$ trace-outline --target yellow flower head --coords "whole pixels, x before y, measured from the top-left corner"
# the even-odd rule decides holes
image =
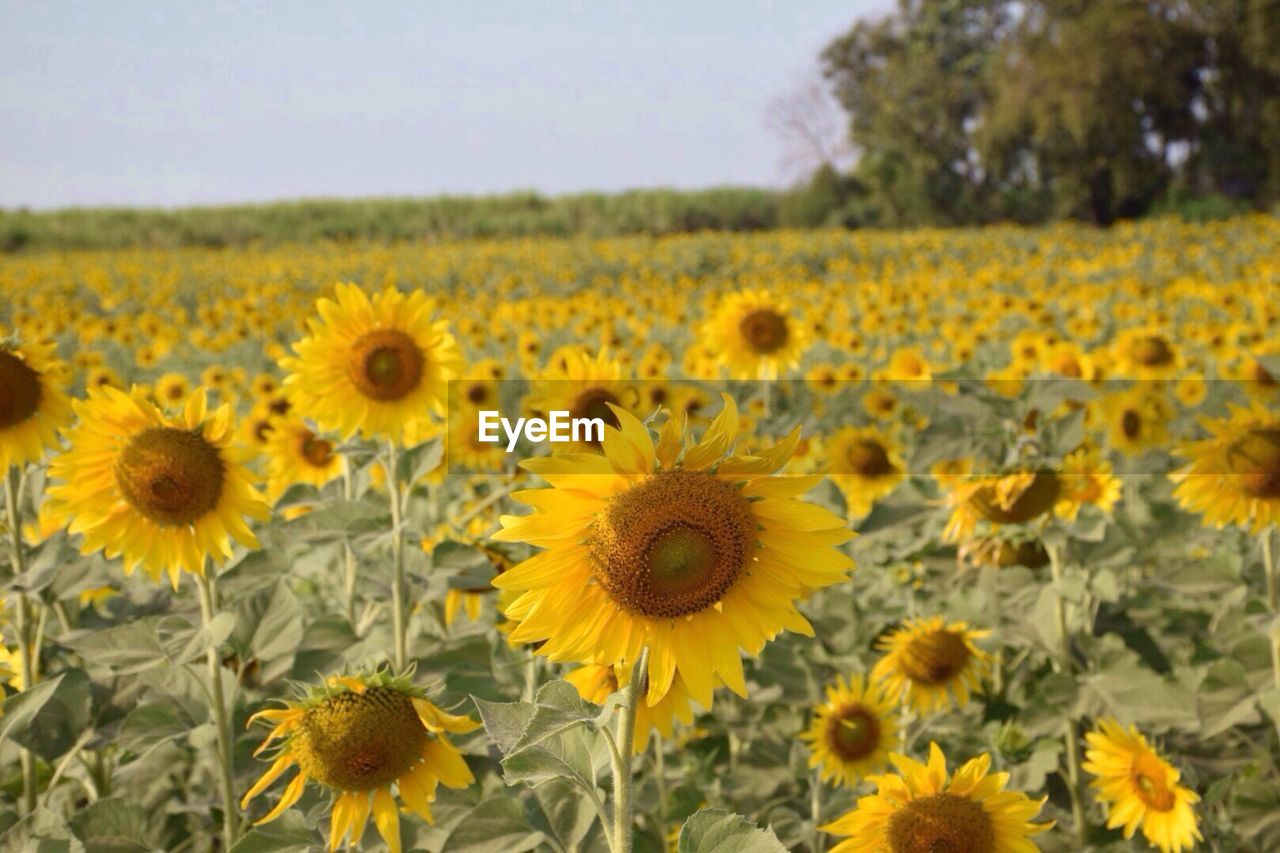
[[[316,421],[323,429],[334,430],[346,439],[357,432],[366,437],[382,437],[404,445],[406,429],[444,411],[446,382],[457,375],[461,366],[460,350],[445,321],[434,318],[435,304],[421,290],[406,294],[391,287],[371,298],[355,284],[338,284],[334,299],[321,298],[315,306],[319,317],[308,320],[309,335],[293,345],[295,355],[281,360],[281,366],[288,374],[284,382],[300,412]]]
[[[369,815],[392,853],[400,853],[399,811],[392,786],[406,806],[429,823],[433,820],[430,808],[439,784],[458,789],[474,783],[474,777],[458,749],[449,742],[447,734],[473,732],[480,725],[466,717],[452,715],[440,710],[411,685],[410,677],[380,672],[370,675],[333,677],[299,701],[288,701],[285,708],[260,711],[248,721],[264,720],[274,726],[256,752],[261,753],[282,739],[269,768],[242,798],[242,808],[294,766],[300,771],[285,788],[277,805],[255,823],[264,824],[277,818],[300,798],[309,779],[330,790],[333,796],[328,849],[336,850],[346,837],[358,849]]]
[[[516,492],[513,497],[534,507],[532,515],[504,516],[497,541],[523,541],[545,549],[494,580],[494,585],[519,594],[504,612],[520,625],[511,634],[512,642],[543,643],[537,652],[562,662],[594,661],[603,665],[632,664],[649,648],[649,704],[663,698],[679,672],[693,699],[706,708],[718,681],[745,697],[746,689],[739,648],[754,656],[783,628],[812,636],[812,628],[794,605],[813,590],[839,582],[854,564],[835,548],[854,536],[836,515],[796,498],[820,482],[821,476],[777,476],[790,459],[799,436],[797,430],[777,446],[740,454],[738,409],[726,394],[723,409],[696,445],[686,447],[684,422],[668,417],[655,444],[645,424],[616,406],[619,428],[606,427],[602,451],[527,460],[523,466],[549,482],[552,488]]]
[[[104,387],[73,405],[80,421],[65,433],[70,448],[52,461],[49,477],[62,483],[49,489],[55,512],[70,518],[69,534],[83,534],[82,553],[102,550],[107,558],[123,557],[126,575],[141,565],[155,581],[165,571],[176,588],[180,571],[203,574],[206,558],[219,563],[232,555],[232,540],[254,549],[258,543],[244,517],[265,520],[269,514],[245,465],[251,453],[230,444],[234,429],[232,410],[227,404],[208,414],[204,390],[195,392],[176,415],[166,415],[139,395]]]
[[[0,471],[7,475],[10,466],[22,466],[41,459],[46,450],[57,446],[59,429],[71,420],[71,407],[65,392],[68,371],[64,363],[57,359],[53,343],[31,343],[19,345],[0,337]]]
[[[893,491],[906,476],[905,465],[896,443],[886,434],[874,427],[844,427],[827,441],[828,464],[831,478],[844,494],[850,517],[860,517],[869,512],[875,501]]]
[[[815,706],[810,728],[799,736],[808,744],[811,753],[808,766],[819,768],[821,779],[848,786],[857,785],[865,776],[886,768],[891,748],[896,744],[898,726],[896,698],[875,682],[868,683],[864,675],[856,675],[846,681],[842,675],[826,687],[826,700]]]
[[[927,619],[909,619],[877,644],[877,648],[886,653],[872,670],[871,680],[884,683],[888,692],[922,714],[946,709],[954,701],[959,708],[967,704],[971,692],[978,689],[989,665],[990,656],[975,645],[974,641],[990,635],[989,631],[972,629],[963,621],[947,624],[940,615]]]
[[[1257,533],[1280,521],[1280,420],[1258,403],[1250,409],[1231,405],[1229,417],[1201,421],[1211,434],[1205,440],[1185,442],[1178,449],[1179,455],[1191,460],[1189,464],[1170,475],[1175,484],[1174,495],[1186,509],[1204,514],[1205,522],[1220,528],[1228,524],[1235,524]]]
[[[748,290],[730,294],[722,298],[713,315],[704,326],[703,335],[709,350],[717,354],[720,362],[734,378],[774,380],[782,373],[795,367],[807,347],[809,332],[801,316],[792,310],[788,302],[763,290]]]
[[[1095,731],[1086,734],[1088,748],[1083,770],[1098,777],[1091,782],[1099,800],[1108,807],[1108,828],[1123,827],[1125,839],[1132,838],[1139,826],[1148,841],[1165,853],[1177,853],[1194,848],[1196,840],[1202,840],[1193,807],[1200,798],[1195,792],[1179,784],[1180,772],[1158,756],[1135,726],[1123,729],[1114,719],[1103,719]]]
[[[990,755],[985,753],[965,763],[953,774],[948,774],[944,755],[936,743],[931,743],[927,766],[897,753],[889,756],[898,773],[871,777],[877,793],[858,799],[857,808],[821,829],[831,834],[850,837],[833,847],[829,853],[922,853],[941,850],[975,853],[1026,853],[1037,848],[1027,839],[1050,828],[1053,823],[1032,823],[1045,800],[1033,800],[1019,792],[1005,790],[1009,773],[990,773]]]

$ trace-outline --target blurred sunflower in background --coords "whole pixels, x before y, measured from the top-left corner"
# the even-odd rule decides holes
[[[1251,408],[1229,405],[1229,417],[1201,420],[1211,435],[1206,439],[1181,443],[1177,453],[1191,462],[1169,475],[1175,483],[1174,495],[1186,509],[1203,514],[1205,522],[1220,528],[1232,523],[1259,533],[1280,520],[1280,420],[1258,403]]]
[[[820,779],[852,787],[870,774],[884,769],[888,764],[890,751],[898,743],[897,700],[877,682],[868,682],[864,675],[854,675],[847,680],[841,675],[825,689],[826,700],[814,707],[810,727],[799,736],[810,749],[809,768],[819,768]]]
[[[787,301],[761,289],[742,291],[725,295],[703,327],[703,339],[708,349],[717,354],[718,361],[733,378],[773,380],[785,371],[795,368],[807,347],[809,336],[808,329]]]
[[[906,478],[905,465],[897,445],[887,434],[874,427],[844,427],[835,433],[826,443],[830,478],[844,494],[849,517],[859,517],[869,512],[876,500],[890,493]]]
[[[926,619],[909,619],[877,643],[877,649],[885,653],[872,670],[871,679],[884,685],[888,692],[919,713],[925,714],[947,709],[954,702],[958,708],[966,705],[971,693],[979,689],[990,663],[990,656],[975,645],[975,641],[989,635],[991,631],[970,629],[964,621],[946,623],[941,615]]]
[[[219,563],[232,555],[232,540],[249,549],[259,545],[244,518],[266,521],[270,514],[245,466],[252,452],[231,444],[234,426],[232,409],[225,404],[209,414],[203,389],[195,391],[176,415],[168,416],[140,396],[105,387],[74,403],[79,422],[64,433],[70,447],[50,463],[49,478],[62,482],[47,490],[58,514],[70,519],[68,533],[83,535],[82,554],[102,550],[107,558],[122,557],[126,575],[141,565],[154,581],[165,571],[176,589],[181,570],[203,575],[207,558]]]
[[[1012,524],[1026,524],[1052,510],[1058,502],[1062,491],[1061,479],[1052,470],[1040,470],[998,474],[976,475],[954,480],[946,500],[953,510],[943,533],[943,541],[956,542],[970,537],[979,522],[984,521],[995,527]]]
[[[571,418],[598,418],[608,426],[617,427],[619,423],[614,407],[643,415],[649,414],[639,409],[642,402],[638,383],[624,378],[623,366],[604,349],[592,355],[580,348],[571,347],[558,350],[550,360],[547,367],[532,385],[524,405],[527,410],[544,418],[554,411],[568,411]],[[557,447],[558,451],[568,452],[598,450],[601,443],[593,441],[566,443]],[[489,450],[497,445],[487,445]]]
[[[366,438],[385,438],[404,445],[406,429],[444,411],[447,381],[457,375],[462,365],[461,352],[445,320],[435,318],[436,303],[420,290],[407,294],[390,287],[371,298],[356,284],[338,284],[334,299],[322,298],[315,304],[319,317],[307,320],[310,334],[293,345],[294,355],[281,359],[281,368],[288,373],[284,383],[298,409],[326,430],[335,430],[345,439],[358,432]]]
[[[929,853],[933,851],[963,851],[967,853],[1032,853],[1039,848],[1028,839],[1051,828],[1052,823],[1032,823],[1045,800],[1033,800],[1020,792],[1006,790],[1009,773],[989,773],[991,758],[985,753],[965,763],[953,774],[947,773],[946,758],[936,743],[931,743],[927,766],[903,755],[893,754],[890,759],[899,773],[870,777],[877,793],[860,798],[854,810],[821,828],[836,836],[852,836],[832,847],[830,853]]]
[[[811,636],[813,629],[794,604],[813,590],[842,581],[854,563],[836,548],[854,535],[833,512],[795,499],[819,483],[821,476],[776,476],[790,459],[799,436],[797,430],[777,446],[736,456],[740,424],[736,404],[725,394],[724,407],[696,445],[686,448],[684,423],[670,417],[662,426],[656,447],[645,425],[615,406],[620,428],[607,427],[602,454],[578,454],[526,460],[523,467],[546,480],[551,488],[516,492],[512,497],[535,508],[531,515],[501,517],[504,528],[493,539],[528,543],[546,549],[494,579],[495,587],[520,593],[504,612],[520,625],[511,633],[512,642],[543,643],[536,652],[559,662],[635,663],[646,645],[650,650],[648,700],[652,705],[665,695],[679,672],[695,701],[707,708],[718,680],[742,697],[747,694],[739,648],[754,656],[783,628]]]
[[[1193,790],[1179,784],[1180,772],[1159,756],[1134,725],[1126,729],[1113,719],[1102,719],[1095,730],[1085,735],[1089,747],[1083,769],[1097,778],[1090,783],[1108,810],[1107,828],[1122,828],[1126,839],[1131,839],[1140,826],[1147,841],[1165,853],[1176,853],[1194,848],[1195,842],[1204,839],[1199,831],[1193,805],[1201,799]]]
[[[321,488],[341,476],[343,469],[343,458],[336,450],[334,443],[319,436],[306,423],[281,417],[274,424],[266,443],[267,461],[267,497],[273,503],[292,485],[302,483]]]
[[[1069,453],[1064,459],[1058,475],[1061,487],[1054,513],[1070,522],[1076,518],[1081,507],[1087,504],[1096,506],[1105,513],[1110,513],[1121,496],[1122,484],[1120,478],[1114,475],[1111,463],[1096,447],[1086,446]]]
[[[439,783],[452,788],[465,788],[475,780],[460,751],[448,741],[448,733],[466,734],[480,725],[466,717],[447,714],[425,698],[424,692],[412,686],[410,676],[395,676],[383,671],[368,675],[334,676],[299,700],[285,702],[286,708],[259,711],[248,721],[263,720],[274,726],[255,754],[260,754],[277,740],[282,740],[267,770],[242,798],[242,809],[293,766],[300,770],[285,788],[277,804],[256,825],[273,821],[299,800],[308,780],[313,780],[333,794],[328,848],[335,851],[345,838],[358,849],[371,812],[379,833],[392,853],[401,851],[399,812],[392,786],[406,806],[429,823],[434,821],[430,809]]]
[[[0,475],[7,476],[10,466],[21,466],[40,460],[46,451],[58,445],[58,431],[71,420],[72,408],[64,389],[68,379],[67,365],[57,359],[55,345],[51,343],[18,343],[14,339],[0,337]]]

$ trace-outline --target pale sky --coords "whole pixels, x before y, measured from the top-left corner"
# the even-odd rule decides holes
[[[893,0],[640,0],[636,3],[496,0],[353,3],[319,0],[261,3],[0,0],[0,206],[181,205],[322,196],[430,195],[534,189],[549,193],[661,186],[776,185],[783,181],[783,143],[763,126],[767,104],[816,71],[820,48],[860,16],[886,11]]]

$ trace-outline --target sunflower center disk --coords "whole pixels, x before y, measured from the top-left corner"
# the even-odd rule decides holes
[[[1145,366],[1162,366],[1171,363],[1174,358],[1173,351],[1169,344],[1163,338],[1156,336],[1147,336],[1138,340],[1135,344],[1132,351],[1134,359]]]
[[[1227,452],[1227,467],[1232,474],[1240,477],[1243,491],[1256,498],[1271,499],[1280,497],[1280,428],[1262,428],[1251,430],[1231,445]]]
[[[830,747],[846,761],[853,761],[865,758],[874,752],[880,736],[880,726],[875,716],[859,705],[842,709],[833,719],[830,730]]]
[[[736,582],[750,562],[757,547],[756,524],[747,501],[732,486],[702,472],[665,471],[614,497],[596,522],[589,544],[595,577],[614,602],[631,613],[657,618],[672,618],[694,614],[716,603]]]
[[[892,815],[888,826],[889,849],[894,853],[994,853],[996,846],[995,831],[990,818],[979,802],[953,794],[942,793],[928,796],[911,801]]]
[[[780,314],[768,309],[758,309],[744,316],[739,323],[739,331],[742,337],[753,350],[762,354],[770,354],[780,349],[786,345],[789,335],[786,318]]]
[[[42,392],[38,374],[23,361],[9,352],[0,351],[0,430],[22,423],[37,411],[41,398]]]
[[[1142,425],[1142,419],[1139,413],[1131,409],[1127,409],[1122,413],[1120,423],[1122,432],[1128,439],[1137,439],[1141,433]]]
[[[167,427],[153,427],[142,431],[132,438],[119,457],[115,470],[116,482],[128,504],[143,516],[161,525],[187,525],[215,509],[222,493],[225,473],[222,460],[216,447],[208,443],[199,432]]]
[[[938,630],[914,638],[907,646],[902,657],[903,670],[912,681],[928,685],[945,684],[965,669],[970,659],[971,653],[963,637],[949,630]]]
[[[1031,483],[1012,501],[1002,506],[994,486],[986,486],[973,495],[970,503],[984,519],[1001,524],[1025,523],[1050,510],[1057,500],[1061,489],[1060,479],[1053,472],[1037,472]]]
[[[570,411],[571,417],[579,419],[584,418],[598,418],[608,425],[617,428],[620,422],[608,404],[620,405],[619,399],[610,391],[600,388],[592,388],[580,393],[574,401]]]
[[[880,477],[890,474],[893,470],[893,466],[884,447],[875,441],[863,440],[855,443],[849,450],[847,454],[847,460],[851,470],[858,475],[868,478]]]
[[[300,449],[303,457],[308,463],[316,467],[324,467],[331,461],[333,445],[324,439],[319,439],[309,432],[302,440]]]
[[[347,365],[348,377],[364,397],[382,402],[396,401],[406,397],[418,387],[423,374],[426,359],[415,341],[406,333],[393,329],[377,329],[366,333],[356,340],[352,347]]]
[[[294,737],[293,748],[302,771],[326,786],[345,791],[367,791],[391,783],[411,768],[419,759],[429,736],[420,721],[409,697],[392,688],[370,687],[362,694],[347,692],[334,696],[308,710]]]
[[[1133,786],[1139,798],[1150,808],[1156,811],[1167,812],[1175,806],[1175,794],[1163,781],[1165,777],[1164,769],[1148,755],[1139,755],[1135,761],[1131,771]]]

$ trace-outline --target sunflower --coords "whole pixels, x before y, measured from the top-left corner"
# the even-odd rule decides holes
[[[1178,454],[1192,461],[1169,476],[1176,483],[1174,495],[1186,509],[1202,513],[1208,523],[1220,528],[1228,524],[1235,524],[1259,533],[1280,520],[1280,420],[1257,403],[1251,409],[1229,404],[1229,417],[1201,420],[1211,435],[1206,439],[1181,443]]]
[[[156,381],[154,396],[157,403],[163,408],[182,405],[190,393],[190,382],[184,374],[171,372],[163,375]]]
[[[258,711],[248,722],[263,719],[274,726],[256,752],[261,753],[278,739],[284,739],[267,770],[242,798],[242,808],[293,766],[300,768],[275,805],[256,825],[275,820],[298,800],[310,778],[333,794],[328,850],[335,851],[348,835],[352,846],[358,848],[370,813],[380,834],[393,853],[400,852],[399,809],[391,789],[394,784],[404,805],[428,822],[434,822],[430,809],[438,784],[461,789],[475,780],[461,753],[448,740],[447,733],[465,734],[479,727],[467,717],[448,714],[427,700],[422,691],[413,687],[409,676],[393,676],[384,671],[368,675],[331,677],[324,686],[312,689],[302,700],[285,702],[286,708]]]
[[[799,736],[810,748],[809,768],[820,768],[820,779],[848,786],[856,785],[862,778],[887,766],[889,753],[897,738],[896,700],[877,683],[868,683],[862,674],[846,680],[841,676],[826,687],[826,701],[815,706],[810,728]]]
[[[1058,501],[1055,507],[1055,514],[1070,521],[1074,520],[1083,504],[1092,504],[1109,514],[1121,496],[1122,482],[1114,473],[1110,461],[1103,457],[1099,449],[1091,446],[1086,446],[1069,453],[1064,459],[1059,477],[1061,484]]]
[[[894,441],[876,427],[844,427],[828,440],[827,447],[831,479],[843,492],[850,517],[859,517],[869,512],[875,501],[893,491],[905,477],[905,464]]]
[[[783,628],[812,636],[812,628],[794,604],[815,589],[840,582],[854,563],[835,548],[854,536],[834,513],[796,498],[820,482],[820,476],[775,476],[788,462],[800,434],[795,430],[780,445],[745,455],[733,452],[739,436],[738,410],[732,399],[724,394],[724,407],[697,444],[685,449],[685,423],[669,417],[661,428],[656,448],[647,428],[635,417],[615,406],[620,426],[606,428],[602,454],[579,454],[526,460],[523,467],[547,480],[552,488],[519,492],[512,496],[536,509],[530,516],[502,516],[503,529],[494,538],[501,541],[523,541],[545,549],[494,580],[494,586],[520,593],[504,612],[521,625],[512,632],[513,642],[545,642],[537,652],[559,662],[634,663],[645,646],[650,647],[648,701],[652,705],[665,695],[679,672],[694,701],[707,708],[718,679],[742,697],[747,692],[739,648],[754,656]]]
[[[943,850],[958,853],[1032,853],[1039,848],[1029,838],[1050,828],[1053,823],[1031,823],[1043,804],[1019,792],[1005,790],[1009,773],[989,773],[991,759],[987,752],[967,762],[951,775],[947,774],[946,759],[937,744],[932,742],[927,766],[897,753],[889,757],[899,773],[870,777],[878,792],[858,799],[857,808],[821,829],[827,833],[851,837],[832,848],[830,853],[923,853]]]
[[[63,483],[48,489],[56,511],[70,518],[69,534],[83,534],[82,553],[102,550],[108,559],[122,555],[126,575],[140,564],[155,581],[165,571],[176,588],[181,569],[201,575],[208,557],[219,563],[232,555],[231,539],[250,549],[258,544],[244,517],[266,520],[269,514],[245,466],[250,452],[228,445],[233,431],[232,410],[227,404],[208,415],[204,390],[196,391],[177,414],[168,417],[142,397],[103,387],[74,405],[80,423],[65,432],[70,448],[51,462],[49,476]]]
[[[337,431],[345,439],[357,432],[366,437],[383,437],[404,445],[406,428],[443,412],[447,382],[456,375],[462,363],[459,349],[444,320],[433,319],[435,304],[420,290],[407,295],[390,287],[371,299],[355,284],[338,284],[335,299],[321,298],[315,306],[319,317],[308,320],[309,335],[293,345],[295,355],[281,360],[281,366],[288,374],[284,382],[298,408],[325,429]]]
[[[1111,372],[1121,378],[1154,379],[1170,378],[1182,368],[1183,362],[1181,355],[1169,338],[1160,330],[1153,328],[1137,328],[1122,331],[1111,345],[1111,353],[1115,366]]]
[[[291,486],[300,482],[320,488],[342,475],[343,459],[332,442],[319,436],[303,422],[278,417],[270,431],[266,446],[268,455],[267,468],[268,475],[267,496],[273,503]]]
[[[19,345],[11,340],[0,338],[0,475],[6,476],[10,466],[22,466],[39,460],[47,449],[57,446],[59,429],[71,420],[71,406],[64,390],[68,372],[65,364],[57,359],[53,343],[31,343]]]
[[[1110,438],[1111,446],[1128,455],[1139,455],[1168,441],[1167,425],[1173,414],[1162,388],[1151,383],[1141,383],[1132,389],[1112,395],[1102,401],[1100,411]]]
[[[954,699],[958,708],[967,704],[971,692],[978,689],[989,665],[990,657],[973,643],[991,633],[985,630],[971,630],[964,621],[947,624],[940,615],[927,619],[907,619],[900,628],[879,640],[877,648],[886,653],[872,669],[871,680],[883,683],[890,693],[923,714],[946,709]]]
[[[678,674],[673,680],[671,688],[661,699],[652,704],[643,696],[637,696],[636,724],[632,744],[632,752],[638,754],[644,752],[655,728],[664,739],[672,737],[675,720],[687,725],[692,724],[694,715],[688,690]],[[609,697],[627,686],[630,681],[631,672],[629,666],[586,664],[564,675],[564,680],[572,684],[584,700],[602,706]]]
[[[796,366],[807,345],[808,331],[787,301],[761,289],[736,292],[725,296],[703,328],[703,338],[709,350],[717,354],[718,360],[734,378],[772,380],[783,372]]]
[[[977,475],[954,482],[946,501],[952,508],[952,514],[943,532],[943,541],[954,542],[968,538],[981,520],[996,526],[1028,523],[1053,509],[1061,494],[1061,478],[1050,470],[1041,470],[999,474]]]
[[[546,416],[555,411],[568,411],[571,418],[598,418],[609,426],[617,427],[619,422],[612,407],[617,407],[637,413],[641,400],[638,388],[634,382],[623,379],[622,366],[603,349],[592,356],[579,347],[558,349],[544,373],[533,384],[525,403],[526,409],[540,416]],[[562,444],[558,449],[569,452],[599,449],[599,441]]]
[[[1173,853],[1194,848],[1196,840],[1203,840],[1192,805],[1201,799],[1194,791],[1178,784],[1181,774],[1151,748],[1143,735],[1133,725],[1126,730],[1113,719],[1102,719],[1096,730],[1085,734],[1088,747],[1083,770],[1097,777],[1090,783],[1098,792],[1096,797],[1108,807],[1108,828],[1123,827],[1124,838],[1131,839],[1140,825],[1147,840],[1164,853]]]

